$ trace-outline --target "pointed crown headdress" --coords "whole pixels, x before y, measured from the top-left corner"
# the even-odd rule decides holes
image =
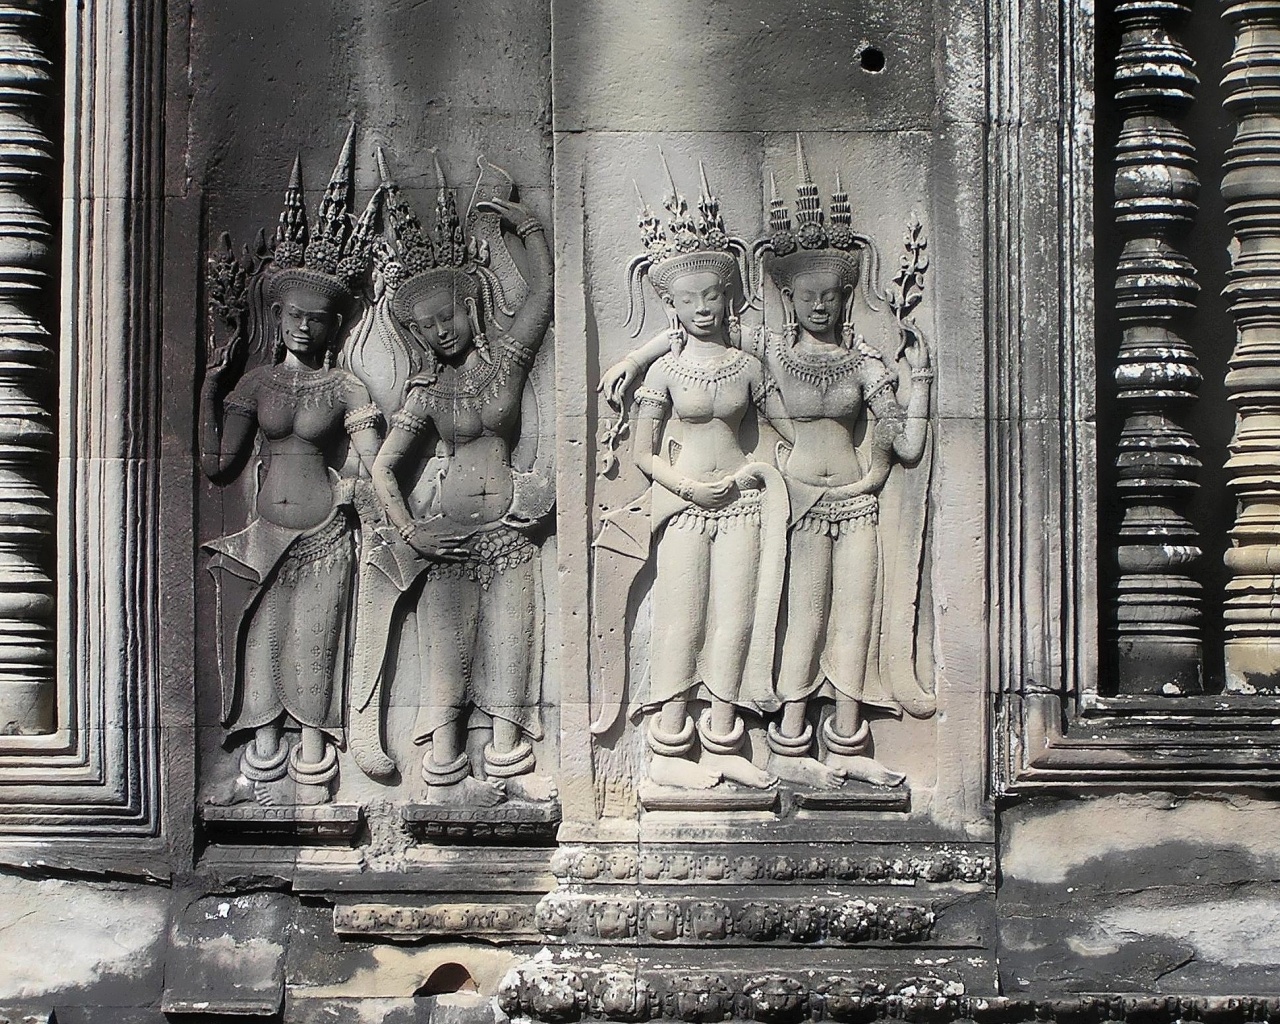
[[[645,252],[632,259],[628,267],[628,309],[626,323],[633,326],[632,337],[639,334],[644,324],[644,304],[638,284],[646,275],[660,296],[667,294],[676,278],[701,271],[715,273],[727,287],[739,276],[749,295],[749,279],[746,242],[727,233],[717,197],[711,191],[703,163],[699,161],[700,189],[695,216],[684,196],[680,194],[664,154],[658,152],[668,181],[668,192],[662,201],[668,215],[665,225],[652,211],[636,185],[642,208],[638,223]]]
[[[390,175],[383,150],[379,147],[377,155],[380,174],[385,239],[376,256],[391,295],[392,312],[403,324],[412,321],[414,304],[422,296],[441,289],[456,291],[482,308],[488,323],[497,309],[509,316],[515,312],[507,306],[500,279],[489,267],[490,254],[487,242],[467,234],[457,210],[455,198],[446,181],[435,148],[432,152],[438,183],[434,228],[429,232]]]
[[[862,273],[862,250],[871,247],[871,238],[853,231],[851,206],[837,170],[835,188],[831,201],[829,224],[825,218],[817,187],[812,180],[801,138],[796,134],[797,187],[794,228],[791,212],[779,196],[776,177],[772,172],[769,217],[770,234],[753,245],[753,253],[758,260],[769,254],[768,271],[780,288],[789,287],[795,276],[804,272],[827,271],[836,273],[846,287],[855,287]]]
[[[272,269],[267,284],[270,299],[277,302],[290,288],[303,287],[341,301],[349,301],[358,289],[370,266],[373,228],[376,217],[376,195],[358,219],[352,215],[353,185],[353,158],[356,126],[353,122],[348,132],[340,155],[320,203],[315,223],[308,225],[302,184],[300,157],[295,159],[273,245]]]

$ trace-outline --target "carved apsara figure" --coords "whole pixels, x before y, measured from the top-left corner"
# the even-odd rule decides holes
[[[543,475],[515,470],[511,453],[521,427],[521,403],[527,377],[550,326],[553,298],[551,258],[541,223],[520,203],[494,198],[478,205],[499,217],[523,243],[528,265],[528,296],[503,329],[498,325],[504,294],[489,265],[488,245],[467,235],[437,162],[440,181],[434,231],[429,235],[391,180],[383,181],[384,209],[390,237],[383,270],[391,316],[414,343],[405,349],[415,363],[374,468],[373,479],[391,525],[372,557],[372,569],[393,582],[395,604],[376,613],[386,622],[397,609],[416,617],[420,695],[414,740],[428,747],[421,768],[429,802],[483,808],[510,798],[545,801],[556,795],[549,778],[535,773],[534,741],[541,738],[542,587],[538,548],[527,532],[550,510],[552,498]],[[372,679],[384,669],[386,645],[372,651],[355,714],[377,713]],[[470,727],[492,727],[481,766],[473,765],[466,746]]]
[[[370,472],[379,446],[379,414],[362,383],[334,364],[355,292],[368,270],[372,207],[357,222],[351,214],[353,125],[312,227],[308,227],[299,165],[296,161],[273,246],[243,260],[223,259],[216,301],[232,328],[230,339],[213,354],[200,397],[201,468],[213,482],[226,482],[243,471],[256,474],[254,517],[245,529],[204,544],[218,588],[219,667],[223,683],[223,722],[233,735],[248,729],[254,736],[241,750],[238,788],[225,799],[298,804],[325,802],[337,773],[337,745],[343,743],[343,696],[355,562],[355,479]],[[268,358],[236,380],[248,357],[256,351]],[[285,731],[301,731],[300,742],[290,745]],[[244,469],[256,445],[261,459]]]
[[[778,399],[770,398],[770,421],[779,429],[778,462],[789,492],[790,518],[786,595],[773,693],[783,712],[767,726],[770,772],[806,787],[834,788],[851,779],[892,786],[904,778],[871,757],[871,735],[861,706],[926,718],[935,709],[932,687],[919,670],[917,629],[921,563],[929,474],[927,440],[931,371],[927,346],[907,315],[917,302],[923,263],[918,229],[908,240],[908,257],[890,302],[898,317],[874,308],[864,290],[876,288],[864,256],[874,252],[869,239],[852,231],[850,204],[838,181],[828,226],[797,137],[798,197],[795,228],[774,184],[770,215],[771,235],[755,246],[765,257],[785,314],[781,331],[739,335],[762,364]],[[601,387],[617,407],[637,375],[664,356],[666,344],[658,337],[604,373]],[[898,352],[889,362],[859,334],[859,315],[882,328],[888,320]],[[816,698],[831,698],[834,712],[819,719],[813,712]],[[873,421],[859,444],[870,408]]]
[[[619,511],[624,518],[647,508],[656,570],[651,602],[653,619],[647,693],[635,702],[645,713],[650,782],[664,787],[710,788],[723,780],[761,789],[776,779],[745,756],[746,713],[758,714],[776,707],[771,675],[774,638],[785,558],[786,494],[777,470],[743,451],[743,421],[764,405],[768,390],[762,363],[733,343],[737,329],[734,293],[743,287],[745,246],[727,235],[719,208],[704,175],[695,217],[667,171],[671,189],[663,202],[670,216],[665,225],[645,207],[640,223],[645,253],[632,263],[632,282],[647,277],[667,309],[671,328],[656,341],[664,350],[648,369],[637,392],[634,462],[653,483],[646,500]],[[596,548],[608,550],[617,531],[628,532],[628,524],[607,515]]]

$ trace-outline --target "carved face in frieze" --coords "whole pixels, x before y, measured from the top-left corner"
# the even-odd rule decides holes
[[[471,347],[474,337],[473,315],[474,303],[465,294],[443,287],[426,292],[413,303],[411,321],[406,325],[415,338],[442,358],[451,359],[462,355]]]
[[[664,301],[674,312],[686,334],[698,338],[716,338],[721,336],[729,309],[728,291],[725,283],[718,274],[708,271],[682,275],[671,282],[670,289],[663,296]]]
[[[816,337],[824,339],[834,338],[842,325],[846,303],[852,298],[853,289],[842,282],[840,275],[831,271],[812,271],[796,274],[787,290],[794,306],[797,324]]]
[[[277,323],[281,340],[287,351],[304,360],[311,360],[326,353],[344,322],[334,298],[305,287],[295,287],[287,290],[271,308]]]

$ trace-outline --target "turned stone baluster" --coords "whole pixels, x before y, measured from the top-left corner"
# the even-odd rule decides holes
[[[1197,80],[1192,59],[1170,30],[1190,11],[1190,0],[1130,0],[1115,7],[1123,32],[1115,76],[1116,102],[1125,116],[1117,145],[1114,216],[1125,241],[1117,270],[1116,309],[1124,332],[1114,376],[1124,417],[1116,461],[1119,492],[1124,508],[1117,553],[1120,572],[1117,591],[1118,686],[1121,693],[1189,694],[1202,692],[1201,587],[1189,574],[1200,553],[1196,532],[1182,511],[1197,486],[1197,442],[1174,418],[1194,397],[1201,378],[1192,349],[1179,333],[1179,324],[1193,308],[1197,289],[1194,267],[1172,242],[1194,220],[1198,192],[1193,145],[1174,121],[1190,105]]]
[[[1280,690],[1280,504],[1280,3],[1226,2],[1223,11],[1236,36],[1223,82],[1226,108],[1237,120],[1237,131],[1225,159],[1222,186],[1227,212],[1235,239],[1235,255],[1226,291],[1238,333],[1225,384],[1238,416],[1226,466],[1239,504],[1225,563],[1231,571],[1224,608],[1226,688],[1233,693]]]
[[[54,726],[53,642],[54,593],[50,569],[53,559],[53,497],[56,442],[53,427],[56,370],[48,332],[41,321],[48,313],[54,281],[49,260],[53,229],[40,207],[55,171],[54,146],[39,124],[54,91],[52,62],[38,41],[59,30],[61,6],[44,0],[0,1],[0,734],[49,732]]]

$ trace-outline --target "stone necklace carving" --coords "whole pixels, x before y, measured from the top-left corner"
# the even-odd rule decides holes
[[[799,351],[785,339],[775,336],[774,350],[781,366],[790,376],[825,391],[834,384],[852,375],[857,367],[865,358],[861,352],[833,346],[834,351],[819,353],[805,353]]]
[[[305,409],[326,407],[334,409],[345,389],[347,380],[344,374],[327,367],[315,369],[294,369],[279,364],[272,367],[270,371],[263,379],[264,386],[270,391],[296,401],[298,408]]]
[[[455,369],[447,381],[442,383],[440,378],[422,387],[422,396],[427,404],[436,408],[462,409],[474,412],[483,409],[486,404],[495,397],[507,380],[509,368],[506,356],[501,355],[491,361],[480,359],[474,364]]]
[[[707,362],[693,361],[682,355],[671,353],[666,364],[669,373],[682,382],[712,388],[738,375],[747,365],[746,354],[737,349],[728,349],[723,357]]]

